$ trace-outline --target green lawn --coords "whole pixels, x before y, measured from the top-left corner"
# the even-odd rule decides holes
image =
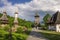
[[[50,40],[60,40],[60,33],[58,32],[50,31],[44,30],[40,30],[40,32],[44,37],[49,39]]]

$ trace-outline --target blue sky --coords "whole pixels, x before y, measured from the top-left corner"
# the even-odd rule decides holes
[[[27,2],[30,2],[32,0],[8,0],[8,2],[12,2],[12,4],[17,4],[15,3],[19,4]]]
[[[4,5],[1,1],[1,0],[0,1],[0,7],[2,7]]]
[[[34,21],[34,16],[36,12],[38,13],[40,17],[40,21],[42,21],[44,16],[48,13],[52,15],[53,14],[58,10],[60,11],[60,0],[0,0],[0,10],[1,14],[4,10],[6,10],[7,14],[11,16],[14,16],[14,14],[17,10],[19,14],[18,17],[24,19],[31,21]]]
[[[12,5],[16,4],[20,4],[32,1],[30,0],[7,0],[7,1],[12,3]],[[1,0],[0,1],[0,7],[4,6],[4,5],[1,1]]]

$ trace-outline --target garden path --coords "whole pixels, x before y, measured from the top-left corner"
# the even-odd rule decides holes
[[[26,39],[29,40],[49,40],[45,38],[44,39],[43,35],[40,34],[38,29],[34,28],[33,28],[28,38]]]

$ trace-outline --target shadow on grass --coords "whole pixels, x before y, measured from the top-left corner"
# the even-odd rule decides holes
[[[60,35],[57,31],[56,33],[58,34],[55,34],[55,32],[50,33],[44,32],[40,32],[43,36],[44,34],[44,37],[49,39],[50,40],[60,40]]]
[[[29,30],[24,32],[22,32],[28,35],[32,32]]]

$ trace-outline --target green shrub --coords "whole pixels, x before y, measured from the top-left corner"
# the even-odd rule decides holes
[[[10,27],[9,25],[8,25],[4,27],[3,30],[8,31],[9,31]]]
[[[24,34],[18,33],[20,34],[16,33],[12,33],[11,36],[12,34],[11,39],[9,39],[10,35],[9,37],[10,34],[7,32],[3,30],[0,30],[0,40],[26,40],[27,36],[28,35]]]
[[[18,27],[17,29],[17,33],[23,33],[23,27]]]

